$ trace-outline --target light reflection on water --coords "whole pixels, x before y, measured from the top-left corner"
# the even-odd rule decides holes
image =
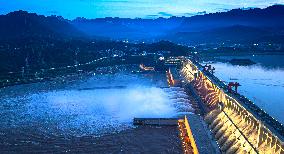
[[[78,136],[89,135],[100,135],[113,132],[117,132],[125,129],[132,128],[132,121],[134,117],[172,117],[178,114],[178,107],[170,98],[170,91],[159,88],[148,80],[138,76],[121,74],[119,75],[103,75],[99,77],[94,77],[84,81],[79,81],[75,84],[69,85],[62,89],[47,90],[42,92],[27,92],[14,98],[14,94],[10,97],[6,93],[5,97],[1,98],[0,110],[1,120],[0,130],[11,129],[33,128],[37,132],[45,134]],[[19,92],[28,90],[24,87],[16,89]],[[30,88],[36,90],[38,83]],[[183,106],[189,103],[180,104],[181,108],[187,108]],[[14,87],[10,87],[12,92]]]
[[[230,64],[224,63],[215,63],[211,64],[217,69],[215,75],[219,78],[224,81],[229,81],[238,82],[242,85],[239,88],[239,92],[250,99],[260,107],[270,114],[273,117],[283,124],[284,124],[284,69],[267,69],[259,65],[245,66],[234,66]]]

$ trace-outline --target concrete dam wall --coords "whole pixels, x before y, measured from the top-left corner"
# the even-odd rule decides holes
[[[226,85],[209,72],[204,71],[202,66],[198,63],[184,58],[181,72],[184,77],[186,82],[190,83],[194,88],[197,94],[201,97],[202,101],[208,109],[208,112],[205,116],[205,120],[218,143],[220,148],[223,153],[239,153],[280,154],[284,154],[284,129],[282,125],[242,95],[235,93],[229,93]]]

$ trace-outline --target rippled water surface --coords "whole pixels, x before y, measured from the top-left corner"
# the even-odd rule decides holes
[[[181,100],[174,100],[174,95],[184,95],[176,90],[159,88],[166,86],[165,75],[144,75],[119,73],[110,75],[98,75],[85,79],[79,79],[74,81],[56,82],[57,81],[16,86],[1,89],[0,120],[1,125],[0,130],[2,135],[11,129],[16,130],[23,131],[22,134],[28,134],[33,132],[25,132],[25,130],[31,130],[39,134],[59,136],[76,136],[93,135],[98,136],[132,128],[132,121],[134,117],[172,117],[176,115],[180,112],[190,109],[188,102]]]

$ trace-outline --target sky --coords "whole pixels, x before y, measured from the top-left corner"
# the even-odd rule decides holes
[[[190,16],[198,14],[217,12],[229,10],[236,8],[244,8],[255,7],[264,8],[271,5],[276,4],[284,4],[284,0],[0,0],[0,14],[6,14],[10,12],[19,10],[23,10],[36,13],[43,15],[54,15],[63,16],[64,18],[73,19],[77,17],[93,18],[112,17],[145,18],[170,17],[171,16]]]

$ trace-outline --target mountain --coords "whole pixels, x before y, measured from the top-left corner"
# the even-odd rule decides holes
[[[192,44],[214,43],[214,45],[226,42],[233,44],[238,43],[244,44],[244,51],[247,51],[247,44],[254,46],[255,43],[265,42],[269,50],[277,49],[277,51],[283,50],[284,38],[284,5],[276,5],[263,9],[258,8],[246,10],[242,9],[236,9],[226,12],[209,14],[190,17],[178,17],[151,19],[106,18],[96,19],[92,19],[78,18],[72,21],[56,16],[44,16],[24,11],[20,11],[12,12],[6,15],[0,15],[0,72],[19,71],[24,67],[34,70],[39,70],[42,68],[61,67],[78,63],[85,63],[99,57],[117,55],[122,53],[127,55],[144,53],[144,51],[162,53],[169,53],[172,55],[186,55],[190,49],[178,46],[168,41],[179,43]],[[137,44],[133,44],[126,42],[113,42],[107,41],[97,42],[92,38],[104,38],[136,40],[142,41],[146,40],[150,41],[165,40],[169,40],[158,43],[154,43],[149,45],[145,43]]]
[[[284,27],[284,5],[276,5],[261,9],[257,8],[245,9],[236,9],[226,12],[221,12],[195,16],[191,17],[172,17],[167,19],[163,18],[153,19],[139,19],[117,18],[110,18],[92,19],[78,18],[70,22],[77,28],[85,33],[91,35],[96,35],[118,39],[141,40],[155,41],[163,39],[179,42],[179,40],[185,42],[197,42],[202,43],[207,42],[232,41],[241,42],[258,40],[262,38],[264,40],[271,40],[275,37],[279,37],[282,38]]]
[[[200,15],[188,18],[186,18],[182,24],[177,28],[172,31],[165,37],[160,38],[180,43],[191,43],[195,44],[208,43],[242,43],[246,44],[249,43],[261,42],[278,43],[284,44],[284,5],[275,5],[264,9],[255,8],[246,10],[242,9],[236,9],[226,12],[206,14],[207,15]]]
[[[234,9],[230,11],[226,12],[216,13],[194,16],[186,19],[175,31],[178,32],[197,32],[224,27],[228,27],[236,25],[248,26],[251,27],[260,27],[279,28],[283,28],[284,26],[284,5],[276,5],[263,9],[261,9],[257,8],[245,10],[241,9]]]
[[[282,28],[282,32],[280,29],[275,29],[264,27],[254,27],[238,25],[233,25],[235,26],[230,26],[226,27],[218,28],[207,30],[196,32],[178,32],[163,38],[164,39],[179,43],[190,43],[194,44],[209,43],[219,43],[223,42],[230,43],[248,43],[263,42],[267,42],[284,43],[284,38],[283,40],[284,32]]]
[[[165,39],[175,41],[179,40],[189,42],[199,42],[234,41],[252,41],[255,39],[271,40],[275,37],[278,38],[282,38],[284,27],[284,5],[276,5],[261,9],[257,8],[249,9],[236,9],[226,12],[212,13],[203,15],[199,15],[191,17],[177,17],[150,19],[146,19],[114,18],[100,18],[94,19],[78,18],[72,21],[56,16],[50,16],[46,17],[41,15],[37,15],[33,13],[28,13],[24,11],[18,11],[3,15],[0,16],[0,39],[29,37],[33,36],[40,37],[52,37],[56,38],[65,37],[81,37],[104,38],[108,38],[121,40],[123,39],[145,41],[155,41]]]
[[[114,39],[121,39],[138,40],[145,39],[150,40],[160,36],[165,35],[172,30],[179,27],[182,22],[184,21],[185,17],[173,17],[166,19],[167,18],[148,19],[144,19],[136,18],[138,19],[122,18],[111,18],[109,17],[107,18],[90,19],[80,18],[75,19],[71,22],[76,28],[85,33],[90,35],[94,35],[113,38]]]
[[[71,24],[70,25],[69,21],[61,17],[55,16],[49,16],[47,17],[33,13],[29,13],[25,11],[16,11],[10,13],[6,15],[0,15],[0,39],[9,39],[31,37],[51,37],[55,38],[62,37],[62,38],[67,37],[83,37],[86,35],[85,34],[77,29]]]

